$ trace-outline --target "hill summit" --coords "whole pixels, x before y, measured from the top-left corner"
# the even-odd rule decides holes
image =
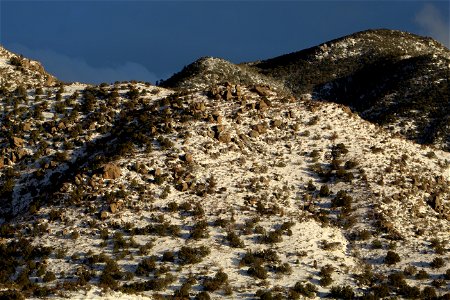
[[[201,82],[203,86],[228,81],[270,85],[299,97],[311,95],[313,99],[330,101],[347,105],[365,119],[422,144],[431,144],[448,151],[450,147],[449,87],[450,51],[445,47],[431,38],[426,38],[400,31],[381,29],[383,30],[367,30],[324,43],[318,46],[266,60],[235,65],[227,62],[227,71],[216,73],[213,81],[203,75],[211,73],[211,70],[196,62],[164,82],[163,86],[174,88],[179,87],[193,87]],[[242,72],[253,76],[241,76]]]

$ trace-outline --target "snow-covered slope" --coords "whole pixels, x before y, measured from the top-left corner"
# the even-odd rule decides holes
[[[21,94],[5,91],[2,101],[0,144],[0,276],[0,297],[11,299],[49,297],[55,299],[191,299],[289,299],[334,297],[347,299],[412,298],[448,297],[450,224],[449,153],[412,142],[365,120],[341,104],[308,100],[311,96],[293,97],[275,88],[231,82],[223,84],[217,82],[211,87],[196,84],[195,88],[173,90],[138,82],[126,82],[93,86],[73,83],[31,88]]]

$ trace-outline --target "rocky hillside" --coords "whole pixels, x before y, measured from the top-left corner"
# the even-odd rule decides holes
[[[288,95],[274,87],[230,83],[173,90],[138,82],[126,82],[100,85],[66,84],[34,86],[21,93],[5,90],[1,98],[0,169],[0,299],[49,298],[55,299],[293,299],[316,298],[363,299],[400,298],[448,299],[450,279],[450,153],[417,144],[365,120],[342,104],[316,101]]]
[[[279,89],[289,91],[298,97],[311,93],[314,99],[330,101],[347,105],[365,119],[422,144],[432,144],[447,151],[450,149],[449,85],[450,69],[450,51],[434,40],[399,31],[387,30],[370,30],[357,33],[297,52],[262,61],[234,65],[233,72],[226,72],[222,78],[220,72],[215,82],[226,81],[239,82],[240,75],[230,79],[230,74],[240,74],[241,70],[257,74],[265,80],[257,83],[274,84],[285,87]],[[209,73],[203,68],[196,68],[196,81],[185,73],[179,73],[164,84],[169,87],[185,86],[189,83],[196,83],[203,78],[200,74]],[[249,84],[247,77],[245,82]]]
[[[190,90],[207,89],[227,82],[231,82],[242,85],[265,85],[281,91],[289,93],[290,91],[284,87],[284,85],[276,80],[265,76],[244,65],[236,65],[223,59],[210,57],[203,57],[185,67],[179,72],[175,74],[167,80],[161,82],[160,85],[164,87],[179,89],[186,89]]]
[[[56,78],[46,72],[40,63],[23,57],[23,56],[12,53],[7,50],[0,45],[0,94],[4,95],[6,91],[11,91],[23,85],[28,88],[45,85],[54,85],[56,82]]]

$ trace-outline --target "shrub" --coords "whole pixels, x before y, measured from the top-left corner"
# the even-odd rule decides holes
[[[256,264],[251,267],[247,271],[250,276],[260,279],[265,279],[268,277],[267,272],[267,270],[262,266],[258,264]]]
[[[191,230],[190,237],[194,239],[198,239],[207,238],[209,235],[207,228],[208,225],[206,221],[202,220],[201,220],[195,224],[194,225]]]
[[[283,263],[283,264],[275,266],[273,268],[276,273],[287,274],[291,274],[292,272],[292,268],[289,263]]]
[[[376,299],[384,298],[390,295],[390,290],[388,286],[383,284],[384,285],[376,285],[371,288],[372,291],[375,298]]]
[[[353,299],[355,296],[355,294],[353,290],[350,286],[333,286],[330,291],[330,295],[334,298],[341,299]]]
[[[330,195],[330,191],[328,185],[324,184],[326,185],[322,185],[320,189],[319,194],[322,197],[326,197]]]
[[[270,249],[265,249],[267,250],[262,250],[252,253],[254,252],[249,251],[243,256],[240,262],[240,265],[243,266],[243,265],[250,266],[255,264],[259,264],[263,262],[270,262],[275,263],[279,261],[278,255],[277,254],[274,250]]]
[[[117,280],[118,280],[122,279],[124,274],[120,271],[119,267],[116,261],[109,259],[106,261],[106,265],[100,277],[100,286],[105,287],[109,287],[115,290],[118,286]]]
[[[417,272],[417,268],[414,266],[407,266],[403,271],[404,275],[408,276],[412,276],[416,274]]]
[[[56,278],[55,274],[53,272],[49,271],[48,270],[45,274],[44,278],[43,276],[43,281],[46,282],[50,282],[55,280]]]
[[[445,264],[445,262],[443,258],[439,257],[435,257],[431,263],[430,264],[431,267],[434,268],[440,268],[444,266]]]
[[[24,300],[25,298],[23,294],[20,291],[16,290],[3,290],[5,291],[0,291],[0,299],[9,300]]]
[[[382,249],[383,247],[383,245],[381,241],[379,240],[373,240],[371,244],[372,248],[375,249]]]
[[[333,281],[331,277],[332,276],[323,276],[319,281],[320,285],[323,287],[329,286]]]
[[[152,272],[156,270],[156,258],[155,256],[151,256],[151,257],[143,259],[138,265],[137,270],[136,268],[135,274],[141,276],[148,276],[150,272]]]
[[[202,258],[206,256],[210,253],[210,250],[205,246],[201,246],[197,248],[187,247],[188,246],[184,246],[179,250],[178,254],[178,258],[181,264],[192,264],[196,263],[201,262]]]
[[[228,279],[228,275],[222,271],[218,271],[214,277],[215,278],[206,278],[203,282],[203,286],[206,291],[215,291],[219,289],[226,283]]]
[[[393,265],[397,263],[401,260],[399,255],[396,252],[392,251],[388,251],[386,257],[384,258],[384,262],[389,265]]]
[[[450,280],[450,269],[447,269],[445,275],[444,276],[446,280]]]
[[[175,260],[175,256],[173,252],[171,251],[167,251],[163,253],[162,260],[164,262],[173,262]]]
[[[262,300],[270,300],[274,299],[272,292],[269,290],[258,290],[255,294],[255,296]]]
[[[244,243],[235,232],[231,231],[230,230],[227,234],[226,239],[231,247],[236,248],[242,248],[244,247]]]
[[[261,237],[261,242],[266,243],[270,243],[270,244],[282,242],[283,241],[282,236],[282,232],[279,230],[274,230],[276,231],[272,231],[266,234]]]
[[[339,190],[341,191],[338,191],[335,197],[336,198],[333,198],[331,203],[332,205],[332,207],[343,207],[349,209],[351,208],[351,203],[352,205],[353,198],[344,191],[343,190]]]
[[[309,283],[305,283],[297,282],[292,289],[293,290],[301,295],[302,295],[309,298],[313,298],[317,292],[318,290],[316,286],[308,282]]]
[[[209,293],[205,291],[203,291],[196,295],[197,296],[193,299],[198,300],[209,300],[212,298],[209,295]]]
[[[389,275],[388,277],[390,285],[396,287],[401,287],[405,285],[406,285],[405,277],[402,272],[397,272]]]
[[[437,297],[436,290],[432,287],[428,287],[428,286],[424,288],[421,294],[423,299],[436,299]]]
[[[410,286],[405,283],[404,285],[400,287],[399,293],[406,297],[407,298],[412,299],[416,299],[421,298],[421,293],[420,288],[419,288],[415,286]]]
[[[424,270],[419,270],[415,276],[416,279],[420,280],[427,279],[429,278],[429,274]]]

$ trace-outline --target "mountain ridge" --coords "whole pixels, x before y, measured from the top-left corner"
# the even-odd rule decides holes
[[[265,60],[234,65],[234,70],[217,74],[217,78],[211,84],[228,81],[239,82],[240,78],[233,75],[244,71],[257,74],[264,79],[252,84],[264,84],[276,86],[280,90],[300,97],[311,95],[312,99],[331,101],[347,105],[366,119],[388,128],[397,127],[398,132],[410,139],[420,143],[433,144],[442,149],[450,150],[450,128],[449,105],[450,51],[435,40],[404,32],[384,29],[382,30],[367,30],[330,41],[311,48]],[[197,64],[195,74],[178,73],[160,85],[172,88],[182,85],[192,88],[202,80],[202,66]],[[245,83],[251,85],[251,78],[246,78]],[[418,115],[417,111],[422,111],[424,115]]]

